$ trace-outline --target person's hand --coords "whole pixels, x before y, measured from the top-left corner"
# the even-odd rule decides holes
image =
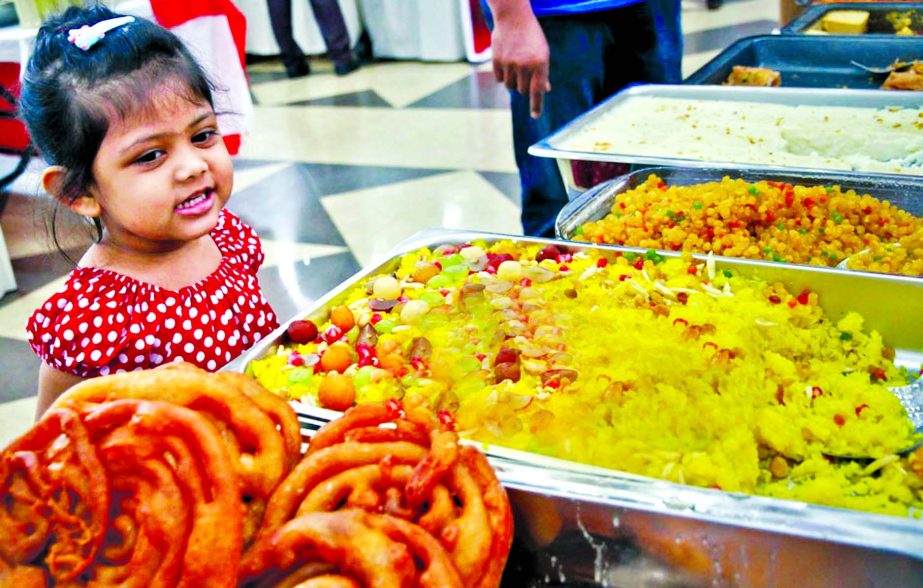
[[[492,37],[493,68],[496,79],[510,89],[529,96],[531,117],[538,118],[541,114],[544,94],[552,89],[548,80],[549,64],[549,48],[543,32],[536,18],[526,2],[526,10],[495,11],[495,26]]]

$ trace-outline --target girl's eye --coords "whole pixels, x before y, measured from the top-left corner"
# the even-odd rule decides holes
[[[209,144],[219,136],[218,132],[214,129],[207,129],[196,133],[192,138],[192,142],[195,144]]]
[[[147,164],[154,163],[162,157],[164,152],[159,150],[153,150],[143,153],[142,155],[135,159],[134,163],[141,164]]]

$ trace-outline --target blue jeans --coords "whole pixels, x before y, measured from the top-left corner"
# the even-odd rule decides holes
[[[682,69],[683,41],[681,29],[680,0],[648,0],[654,15],[658,41],[658,52],[665,69],[666,77],[664,81],[668,83],[680,83],[682,79]]]
[[[569,200],[555,160],[527,155],[528,147],[549,135],[630,83],[643,82],[664,82],[666,75],[657,51],[657,37],[651,8],[645,1],[620,8],[571,16],[540,17],[539,22],[545,34],[550,50],[549,78],[553,90],[545,95],[542,115],[534,121],[530,115],[529,98],[514,91],[510,92],[515,159],[519,170],[522,194],[522,222],[525,235],[552,237],[557,214]]]

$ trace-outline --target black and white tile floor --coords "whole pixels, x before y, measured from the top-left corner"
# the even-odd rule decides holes
[[[404,238],[433,226],[519,233],[518,177],[513,157],[507,92],[494,82],[489,64],[394,62],[374,63],[344,78],[333,76],[330,65],[318,61],[307,78],[287,80],[279,63],[262,63],[249,69],[256,106],[252,129],[235,164],[235,191],[229,207],[258,230],[268,257],[259,278],[279,317],[288,318]],[[35,161],[7,195],[0,196],[0,220],[20,288],[0,300],[0,447],[32,423],[38,361],[25,342],[24,324],[31,311],[60,286],[71,267],[50,245],[44,226],[48,202],[38,189],[41,164]],[[683,19],[686,50],[683,72],[688,75],[738,37],[769,32],[778,25],[778,3],[774,0],[726,0],[721,10],[707,11],[703,0],[683,0]],[[13,157],[0,156],[0,176],[14,165]],[[82,239],[74,239],[72,256],[79,257]]]

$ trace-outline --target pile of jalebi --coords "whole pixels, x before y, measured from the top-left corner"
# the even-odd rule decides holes
[[[293,409],[247,377],[237,374],[210,374],[182,363],[162,368],[89,380],[67,391],[31,430],[0,453],[0,587],[65,586],[287,586],[313,579],[311,586],[498,586],[513,531],[508,499],[485,459],[477,450],[459,447],[457,436],[422,408],[402,418],[400,405],[366,407],[323,429],[307,457],[299,463],[301,438]],[[313,503],[300,498],[314,488],[312,480],[334,495],[312,492]]]
[[[430,410],[412,407],[404,413],[401,403],[392,400],[385,404],[370,404],[349,409],[344,416],[321,429],[312,440],[307,455],[279,487],[268,504],[261,529],[242,561],[241,579],[263,586],[256,578],[289,574],[303,579],[306,570],[327,569],[333,565],[342,566],[342,553],[352,545],[365,545],[361,553],[351,553],[362,565],[351,571],[363,579],[375,569],[364,557],[381,557],[373,545],[388,545],[394,573],[404,579],[398,585],[407,585],[407,579],[416,578],[420,586],[497,587],[512,541],[512,517],[507,497],[484,456],[473,447],[461,446],[445,412],[438,427]],[[357,534],[343,545],[323,542],[317,535],[333,524],[356,530],[340,532],[346,535]],[[322,513],[334,512],[350,515],[340,521]],[[297,537],[300,528],[311,530],[311,537]],[[391,544],[406,544],[406,550]]]

